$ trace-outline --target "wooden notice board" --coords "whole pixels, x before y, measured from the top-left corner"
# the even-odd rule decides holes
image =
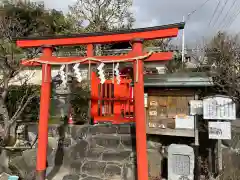
[[[170,92],[168,93],[166,92],[161,94],[161,93],[157,94],[157,93],[152,94],[148,94],[148,99],[147,118],[149,123],[151,123],[162,124],[162,128],[175,128],[175,119],[176,115],[189,115],[189,101],[194,99],[193,95],[188,93],[184,95],[184,92],[180,93],[174,93]]]

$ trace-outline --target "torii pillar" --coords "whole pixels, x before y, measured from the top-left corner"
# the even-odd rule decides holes
[[[48,135],[48,126],[49,112],[50,106],[51,86],[51,65],[47,64],[42,64],[42,82],[41,86],[40,105],[40,117],[38,129],[38,145],[41,145],[41,150],[38,150],[37,156],[36,173],[37,180],[45,180],[46,169],[47,161],[47,157]],[[43,46],[42,49],[43,57],[45,57],[51,59],[52,55],[52,50],[53,50],[52,46]]]
[[[143,76],[144,70],[144,64],[143,60],[139,60],[134,62],[134,104],[136,132],[136,142],[137,164],[138,171],[137,172],[137,176],[139,180],[147,180],[148,178],[148,164],[147,149],[146,128],[145,110],[144,105],[144,74]],[[133,52],[132,53],[136,56],[144,55],[143,54],[143,39],[133,39],[132,42],[132,48]]]

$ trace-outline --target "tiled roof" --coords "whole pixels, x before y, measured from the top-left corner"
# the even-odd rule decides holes
[[[198,87],[213,86],[213,82],[211,77],[209,77],[206,73],[198,72],[191,72],[189,73],[179,73],[165,74],[149,75],[145,75],[144,78],[145,87],[162,87],[166,86],[171,87]]]

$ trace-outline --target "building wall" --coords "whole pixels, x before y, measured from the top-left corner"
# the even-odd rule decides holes
[[[40,85],[42,80],[42,70],[40,69],[31,69],[27,70],[24,70],[22,71],[10,81],[10,84],[13,85],[21,85],[25,82],[27,82],[29,84]],[[52,78],[56,76],[57,74],[58,76],[58,72],[59,70],[57,69],[53,69],[51,72]]]
[[[42,81],[42,72],[41,68],[31,68],[33,69],[29,69],[21,71],[21,72],[10,81],[10,84],[15,85],[21,85],[25,82],[27,82],[29,84],[40,85]],[[59,69],[61,68],[52,68],[51,73],[52,79],[59,74]],[[87,69],[85,68],[83,68],[79,70],[82,74],[83,79],[86,79],[87,77]]]

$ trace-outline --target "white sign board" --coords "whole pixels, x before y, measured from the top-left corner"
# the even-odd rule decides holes
[[[175,118],[175,128],[178,129],[194,129],[194,116],[181,116],[177,115]]]
[[[206,98],[203,101],[203,118],[205,119],[224,120],[235,120],[236,118],[236,106],[232,99],[227,97],[215,96],[214,97]]]
[[[203,101],[201,100],[190,100],[189,105],[190,103],[190,115],[202,115],[203,113]]]
[[[146,93],[144,93],[144,107],[148,107],[148,94]]]
[[[209,139],[218,139],[227,140],[231,139],[231,122],[208,122],[209,135]]]

